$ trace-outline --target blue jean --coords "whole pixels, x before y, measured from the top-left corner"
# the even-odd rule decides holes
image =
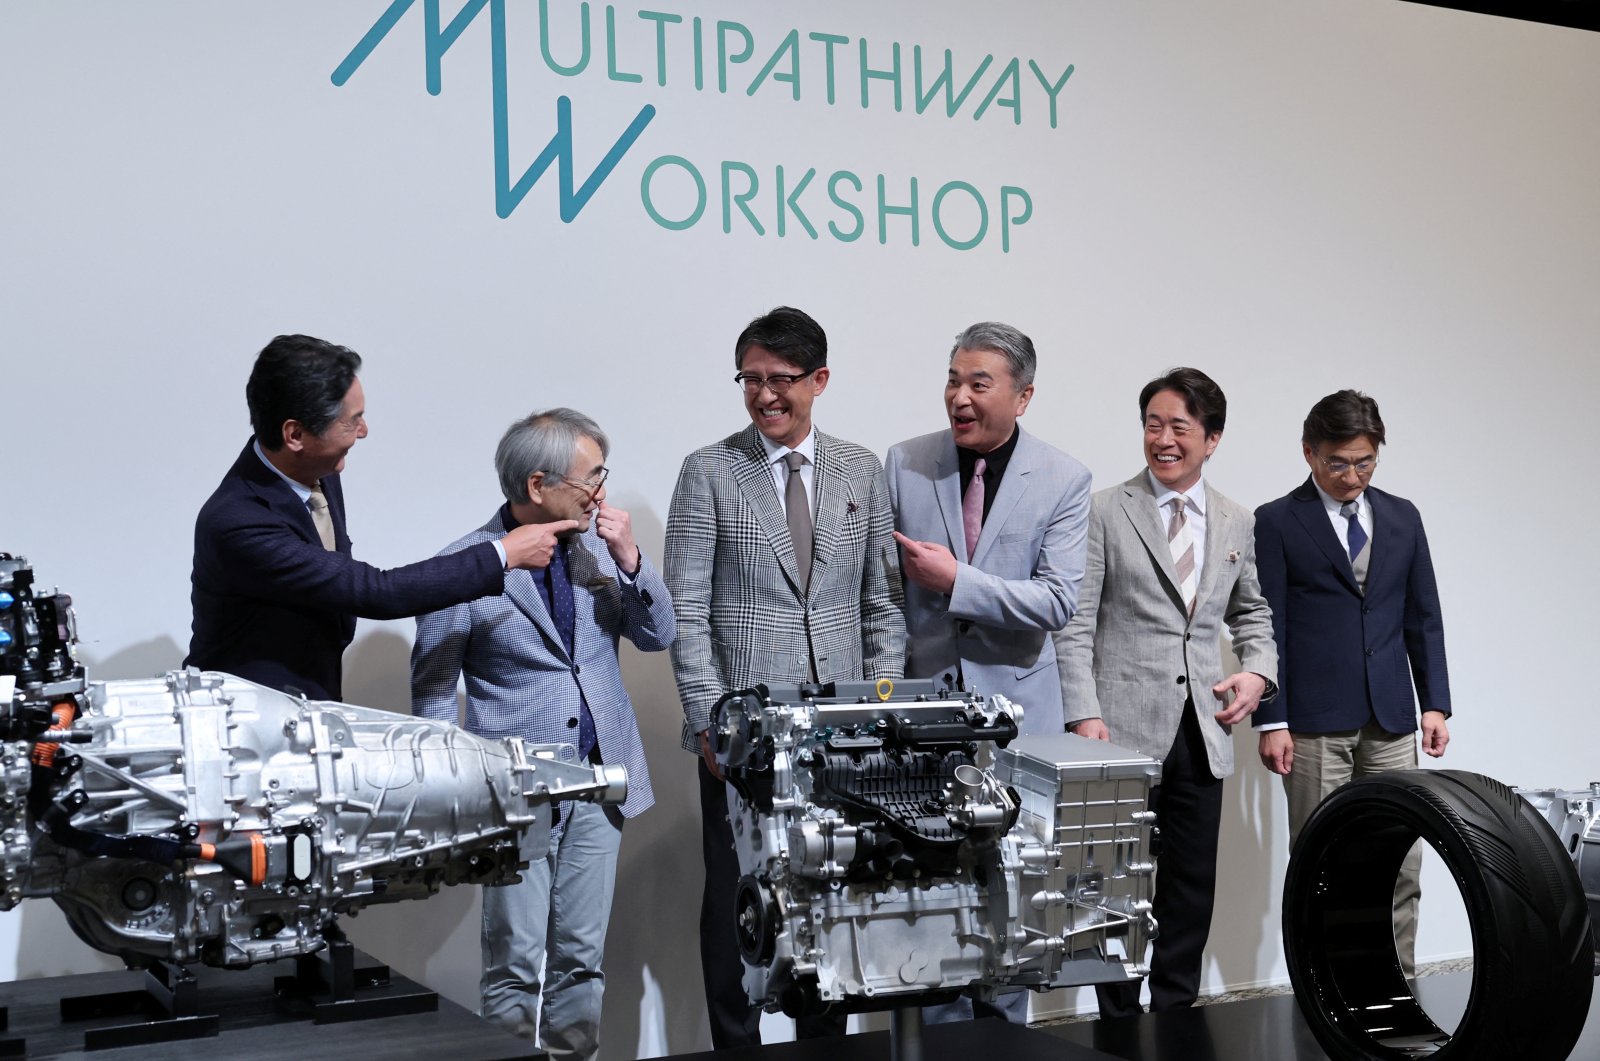
[[[548,854],[532,859],[519,884],[484,888],[482,944],[484,969],[481,984],[483,1018],[537,1042],[553,1058],[592,1058],[597,1054],[604,983],[602,962],[623,819],[617,808],[570,801],[561,805],[561,825],[552,831]]]

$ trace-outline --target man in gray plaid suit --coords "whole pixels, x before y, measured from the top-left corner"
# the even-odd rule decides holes
[[[545,856],[533,854],[534,838],[524,838],[530,864],[520,884],[483,891],[483,1016],[539,1043],[553,1058],[592,1058],[597,1053],[604,977],[601,965],[623,820],[646,811],[654,803],[640,735],[618,664],[617,641],[625,636],[643,651],[662,651],[675,636],[672,600],[660,575],[635,544],[628,512],[605,505],[607,438],[593,420],[570,409],[551,409],[515,422],[504,435],[496,452],[496,467],[507,502],[480,528],[443,550],[449,553],[497,538],[520,525],[570,521],[546,568],[507,573],[503,592],[420,617],[412,665],[413,712],[418,716],[457,721],[457,678],[466,674],[468,730],[489,737],[515,736],[539,743],[571,743],[588,762],[620,764],[628,771],[628,796],[621,808],[577,802],[563,803]]]
[[[753,426],[693,453],[683,462],[666,527],[665,572],[677,608],[679,635],[671,651],[684,716],[683,747],[698,754],[706,879],[701,912],[701,956],[714,1048],[759,1044],[759,1012],[751,1009],[744,991],[734,916],[734,898],[739,872],[728,817],[725,786],[717,772],[707,733],[712,708],[723,693],[763,683],[788,684],[901,677],[905,636],[890,506],[880,461],[866,449],[813,430],[811,408],[828,383],[826,335],[813,319],[796,308],[781,307],[751,322],[735,343],[736,378]],[[800,1037],[842,1033],[843,1014],[799,1019]]]

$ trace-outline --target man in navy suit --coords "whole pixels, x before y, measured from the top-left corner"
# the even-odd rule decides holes
[[[1271,606],[1278,653],[1278,697],[1255,714],[1260,756],[1267,768],[1285,778],[1292,841],[1321,800],[1345,782],[1384,771],[1416,767],[1417,700],[1421,702],[1422,747],[1431,757],[1445,754],[1451,705],[1440,607],[1432,564],[1420,515],[1412,503],[1369,485],[1386,435],[1376,401],[1358,391],[1343,390],[1319,400],[1305,419],[1301,449],[1312,474],[1297,490],[1256,510],[1256,550],[1261,589]],[[1414,976],[1414,951],[1421,853],[1417,846],[1405,860],[1395,893],[1395,937],[1404,972]]]
[[[593,419],[562,407],[531,415],[512,424],[498,445],[495,461],[505,502],[483,526],[447,547],[444,556],[472,550],[519,526],[573,522],[545,569],[507,573],[504,591],[420,617],[412,663],[413,711],[419,716],[456,722],[458,678],[466,675],[468,731],[493,738],[514,736],[541,743],[572,744],[581,759],[626,767],[628,798],[620,809],[579,802],[563,803],[551,837],[524,837],[524,856],[530,863],[520,883],[483,891],[483,1016],[539,1044],[553,1058],[593,1058],[598,1049],[604,976],[602,962],[623,821],[652,807],[653,797],[634,711],[622,681],[617,652],[620,636],[644,651],[663,651],[676,635],[673,605],[662,577],[635,544],[628,512],[606,505],[608,440]]]
[[[353,638],[356,616],[381,619],[406,617],[501,591],[507,569],[541,567],[548,562],[558,534],[577,527],[575,521],[518,529],[476,549],[385,571],[353,560],[339,476],[350,448],[367,433],[359,354],[304,334],[274,337],[258,356],[245,391],[254,434],[197,517],[192,574],[192,639],[185,665],[231,673],[273,688],[317,699],[340,699],[343,650]]]

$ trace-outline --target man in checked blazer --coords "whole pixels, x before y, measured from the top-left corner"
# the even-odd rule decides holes
[[[1202,955],[1211,924],[1224,779],[1234,771],[1231,728],[1275,693],[1276,654],[1270,610],[1260,591],[1255,561],[1252,515],[1204,482],[1203,467],[1219,444],[1225,424],[1226,400],[1220,388],[1198,369],[1178,368],[1146,385],[1139,398],[1146,467],[1126,482],[1093,495],[1087,562],[1077,613],[1058,636],[1065,715],[1071,729],[1082,735],[1114,742],[1162,759],[1162,778],[1150,797],[1159,833],[1154,914],[1160,927],[1149,974],[1153,1011],[1191,1006],[1198,994]],[[1139,1013],[1139,981],[1097,988],[1102,1017]],[[1226,626],[1243,671],[1225,677],[1219,646]]]
[[[1384,771],[1416,768],[1419,696],[1423,750],[1435,758],[1445,753],[1451,704],[1440,604],[1427,540],[1418,511],[1411,502],[1370,485],[1386,431],[1375,400],[1360,392],[1344,389],[1317,401],[1303,423],[1302,452],[1311,472],[1308,480],[1289,494],[1257,508],[1255,535],[1262,590],[1272,607],[1278,657],[1279,696],[1255,715],[1260,757],[1267,768],[1284,777],[1292,841],[1321,800],[1348,781]],[[1404,861],[1395,891],[1395,939],[1404,973],[1413,977],[1421,856],[1420,843]]]
[[[420,716],[456,722],[458,677],[466,675],[467,729],[484,736],[573,745],[581,758],[626,767],[628,798],[620,809],[580,802],[562,803],[545,855],[542,836],[523,838],[530,864],[520,883],[483,891],[483,1016],[533,1040],[554,1058],[592,1058],[597,1053],[604,979],[602,960],[623,821],[654,805],[637,721],[619,670],[617,646],[623,636],[645,651],[662,651],[675,636],[672,600],[660,575],[634,542],[629,513],[606,505],[608,439],[592,419],[567,408],[533,413],[510,426],[498,446],[495,461],[505,501],[484,526],[445,548],[443,556],[475,547],[521,525],[574,521],[543,569],[507,573],[503,592],[420,617],[412,664],[413,711]]]
[[[901,677],[905,636],[890,507],[881,464],[870,451],[813,429],[811,407],[829,381],[824,330],[801,310],[782,306],[749,323],[735,344],[736,376],[752,425],[687,457],[671,500],[665,543],[665,576],[677,607],[679,634],[671,654],[684,716],[683,747],[698,755],[706,880],[701,912],[700,947],[714,1048],[759,1044],[759,1011],[751,1009],[744,991],[734,912],[738,873],[725,793],[707,738],[713,707],[722,694],[761,683],[788,684]],[[844,1015],[826,1014],[797,1021],[801,1038],[843,1033]]]

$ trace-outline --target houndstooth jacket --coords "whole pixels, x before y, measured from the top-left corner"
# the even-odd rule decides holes
[[[815,439],[815,540],[809,593],[801,593],[786,517],[755,425],[691,454],[684,462],[669,510],[664,551],[665,580],[675,603],[678,635],[670,650],[684,714],[683,747],[698,752],[698,733],[709,726],[711,709],[723,693],[761,683],[792,684],[809,680],[808,638],[822,682],[900,677],[903,672],[905,631],[893,520],[881,463],[869,450],[817,431]]]

